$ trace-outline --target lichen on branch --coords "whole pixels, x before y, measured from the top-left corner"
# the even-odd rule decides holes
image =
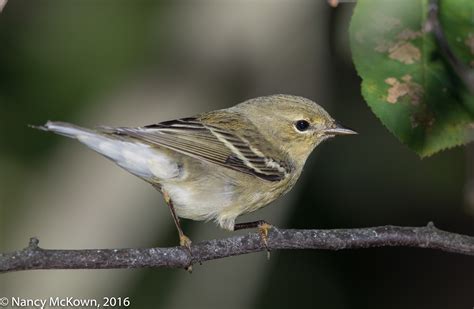
[[[100,249],[66,250],[46,249],[40,248],[38,239],[32,238],[28,246],[24,249],[9,253],[0,253],[0,273],[25,270],[48,269],[109,269],[132,268],[188,268],[194,264],[206,261],[267,250],[258,233],[250,233],[246,235],[236,236],[224,239],[204,241],[191,246],[191,252],[182,247],[123,249]],[[406,247],[427,248],[465,255],[474,255],[474,237],[443,231],[436,228],[431,223],[424,227],[411,227],[385,226],[355,229],[307,230],[283,229],[272,228],[269,234],[267,247],[271,250],[296,249],[340,250],[379,247]]]

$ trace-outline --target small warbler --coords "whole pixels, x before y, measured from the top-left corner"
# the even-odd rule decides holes
[[[341,126],[321,107],[311,100],[292,95],[274,95],[251,99],[230,108],[208,112],[192,117],[162,122],[141,127],[102,127],[92,130],[61,122],[49,122],[37,128],[74,138],[111,160],[129,172],[145,180],[161,191],[170,209],[178,231],[181,245],[190,248],[191,241],[182,231],[178,217],[196,220],[213,220],[224,229],[231,230],[258,227],[265,243],[269,225],[264,220],[236,224],[235,220],[240,215],[254,211],[265,206],[290,190],[300,176],[306,160],[314,148],[323,141],[336,135],[356,134],[356,132]]]

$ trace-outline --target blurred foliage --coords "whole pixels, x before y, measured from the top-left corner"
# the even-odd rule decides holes
[[[424,157],[446,148],[464,144],[472,140],[473,136],[467,133],[474,125],[474,96],[465,88],[448,63],[442,56],[432,34],[423,29],[427,18],[428,0],[402,0],[398,1],[384,0],[379,1],[361,0],[356,5],[350,28],[351,46],[357,71],[362,78],[362,92],[366,101],[387,128],[404,143]],[[466,66],[474,64],[474,0],[447,0],[441,1],[440,14],[441,23],[453,52]]]
[[[0,38],[1,46],[0,69],[0,132],[16,131],[16,134],[0,134],[3,156],[14,156],[15,160],[21,160],[31,156],[37,156],[42,144],[53,140],[45,138],[36,138],[25,144],[24,139],[32,131],[26,124],[40,124],[49,119],[68,119],[89,104],[91,99],[129,78],[129,74],[146,64],[148,58],[155,55],[151,54],[149,25],[152,21],[148,16],[156,4],[152,1],[142,2],[138,6],[129,1],[120,0],[116,1],[106,0],[97,3],[92,1],[65,1],[41,0],[37,6],[31,6],[29,1],[16,1],[7,5],[0,19]]]
[[[41,164],[41,158],[47,154],[59,140],[50,138],[29,128],[29,124],[41,124],[48,120],[68,120],[73,122],[75,117],[80,117],[81,111],[90,106],[103,94],[107,93],[132,78],[149,64],[151,59],[157,64],[159,57],[157,39],[160,33],[156,27],[151,27],[154,21],[150,16],[156,16],[160,2],[144,1],[137,3],[123,0],[83,1],[69,1],[39,0],[33,5],[29,0],[8,1],[0,16],[0,171],[2,176],[0,180],[0,208],[2,220],[7,220],[23,208],[28,206],[21,203],[28,180],[33,166]]]
[[[226,99],[219,102],[224,107],[250,97],[278,92],[297,94],[317,100],[336,118],[359,132],[357,137],[335,139],[320,146],[311,157],[295,191],[299,192],[295,203],[283,205],[289,211],[281,228],[314,228],[361,227],[387,224],[422,225],[431,220],[440,228],[467,234],[473,234],[472,218],[463,211],[462,190],[465,170],[464,149],[460,148],[423,161],[393,138],[370,113],[360,94],[360,80],[340,43],[345,41],[353,4],[342,4],[337,8],[309,9],[304,30],[289,24],[290,35],[270,32],[266,40],[254,41],[255,46],[267,52],[268,60],[258,66],[248,60],[253,54],[245,49],[236,51],[240,58],[192,67],[194,50],[162,53],[171,43],[155,35],[163,33],[203,44],[199,35],[203,28],[187,26],[174,33],[165,22],[167,18],[175,20],[187,15],[199,20],[196,9],[202,7],[221,16],[222,22],[240,17],[244,23],[249,21],[225,8],[216,9],[220,0],[159,6],[155,1],[92,0],[10,0],[0,18],[0,141],[0,207],[3,229],[22,207],[32,214],[46,211],[33,203],[25,204],[22,199],[29,191],[31,173],[37,174],[41,165],[54,169],[54,144],[63,140],[28,129],[27,124],[39,124],[48,119],[75,121],[87,107],[101,103],[100,96],[114,97],[117,88],[146,71],[162,77],[163,83],[172,83],[163,71],[163,63],[183,64],[174,92],[187,81],[209,93],[222,93]],[[195,308],[239,308],[240,303],[216,303],[222,290],[230,290],[253,308],[286,308],[291,306],[335,308],[468,308],[472,305],[473,267],[472,258],[418,249],[388,248],[334,252],[304,251],[273,252],[268,263],[264,253],[257,255],[265,262],[259,271],[248,274],[243,282],[232,276],[248,269],[247,255],[197,265],[192,276],[181,270],[148,269],[98,272],[111,286],[128,281],[118,289],[111,295],[132,298],[131,308],[172,308],[176,297],[189,298],[193,291],[205,286],[205,292],[192,300]],[[169,217],[170,229],[161,226],[155,246],[176,245],[176,232]],[[227,236],[211,223],[182,221],[188,234],[194,238],[197,228],[210,227],[214,237]],[[6,278],[21,277],[27,286],[41,272],[24,272],[0,278],[10,285]],[[95,271],[64,271],[69,278],[82,275],[94,286]],[[86,296],[72,282],[65,280],[60,283],[73,296]],[[38,222],[36,227],[50,225],[52,232],[69,236],[72,232],[56,228],[54,222]],[[330,27],[317,30],[307,26],[309,19],[326,21]],[[275,210],[275,204],[254,214],[254,219],[264,219]],[[314,48],[324,51],[318,66],[307,68],[315,57]],[[172,15],[167,9],[175,5],[191,14]],[[52,192],[62,193],[63,185],[51,181]],[[262,82],[261,74],[271,68],[280,68],[278,75],[271,71]],[[59,272],[50,272],[51,277],[44,286],[52,285]],[[253,294],[245,288],[256,282],[259,288]],[[194,278],[196,285],[187,290],[182,287]],[[274,35],[282,45],[273,45],[268,42]],[[109,275],[131,273],[138,276],[134,278]],[[368,54],[374,66],[379,64],[376,55]],[[210,274],[225,267],[230,270],[214,276]],[[138,224],[131,234],[147,230]],[[241,2],[257,10],[261,4]],[[291,46],[291,54],[281,53],[285,46]],[[18,296],[32,296],[19,288]],[[448,37],[451,45],[464,43]],[[215,41],[212,32],[203,35]],[[222,24],[213,25],[217,34]],[[314,41],[314,36],[322,36],[321,41]],[[102,206],[98,195],[96,208]],[[84,231],[88,228],[87,222],[82,222]],[[9,233],[22,234],[21,229]],[[153,200],[149,207],[158,207]],[[81,220],[68,217],[64,220]]]

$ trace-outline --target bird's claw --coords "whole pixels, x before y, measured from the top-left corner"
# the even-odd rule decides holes
[[[180,234],[180,245],[187,248],[191,253],[191,246],[192,242],[186,235],[182,234],[181,236]]]
[[[191,247],[192,241],[185,235],[183,234],[179,236],[180,240],[180,244],[181,246],[186,248],[191,258],[191,262],[190,265],[186,266],[185,269],[187,271],[190,273],[192,273],[192,263],[193,257],[191,249]]]
[[[269,231],[272,227],[272,225],[271,225],[266,222],[263,222],[258,225],[258,231],[263,245],[266,249],[267,253],[267,258],[269,261],[270,257],[270,250],[268,246],[268,237]]]

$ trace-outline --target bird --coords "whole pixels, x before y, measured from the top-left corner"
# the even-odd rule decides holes
[[[115,127],[101,126],[94,129],[83,128],[69,123],[50,121],[34,128],[73,138],[112,161],[122,168],[147,182],[162,193],[178,231],[180,245],[190,249],[191,241],[181,228],[180,218],[202,221],[214,220],[221,228],[232,231],[257,227],[265,244],[271,225],[264,220],[236,223],[236,218],[264,207],[289,191],[296,183],[310,154],[322,142],[337,135],[349,135],[358,133],[339,124],[317,103],[300,96],[278,94],[253,98],[229,108],[206,112],[190,117],[181,118],[138,127]]]

